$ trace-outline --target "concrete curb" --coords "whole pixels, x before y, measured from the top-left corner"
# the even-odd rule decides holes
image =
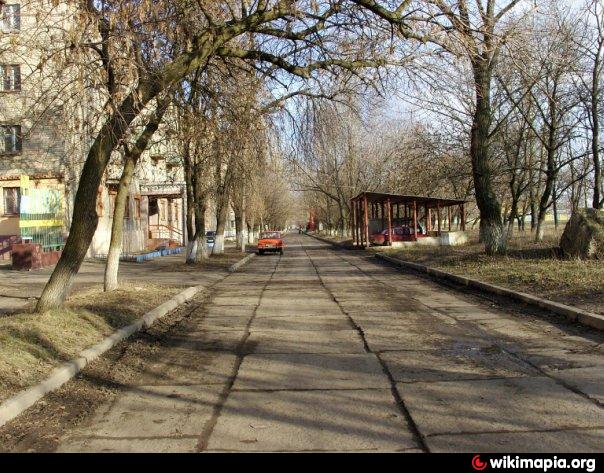
[[[457,284],[486,292],[500,296],[508,297],[517,301],[564,316],[567,320],[585,325],[598,330],[604,330],[604,316],[599,314],[594,313],[541,298],[536,296],[495,285],[457,275],[416,263],[404,261],[381,253],[376,253],[376,258],[386,261],[400,268],[406,268],[431,275],[438,279],[448,280]]]
[[[246,256],[237,262],[230,266],[228,270],[229,272],[233,272],[237,271],[240,267],[246,264],[253,258],[256,256],[256,253],[251,253]]]
[[[78,357],[67,362],[52,371],[50,375],[43,381],[0,403],[0,427],[16,417],[34,404],[48,393],[57,389],[77,375],[81,371],[91,362],[106,352],[118,343],[128,338],[135,333],[145,328],[149,328],[156,320],[164,316],[191,299],[206,288],[203,286],[194,286],[186,289],[159,306],[146,313],[132,324],[121,328],[95,345],[79,353]],[[228,268],[231,273],[254,256],[252,253]]]

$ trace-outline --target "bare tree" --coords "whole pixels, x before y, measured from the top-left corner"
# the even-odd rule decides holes
[[[599,209],[604,208],[604,189],[602,179],[602,167],[600,137],[602,106],[602,76],[604,68],[604,3],[600,0],[588,0],[580,18],[581,34],[575,41],[582,57],[583,69],[582,73],[578,75],[578,80],[589,127],[591,142],[591,154],[593,166],[593,186],[592,207]]]
[[[146,126],[133,144],[124,143],[124,158],[122,174],[119,181],[117,194],[115,200],[110,241],[104,277],[104,291],[116,290],[118,286],[118,279],[119,263],[122,249],[124,217],[131,183],[134,175],[136,166],[141,156],[148,146],[159,127],[170,102],[168,98],[160,98],[158,102],[153,115],[147,122]]]
[[[506,233],[503,227],[501,203],[498,197],[495,184],[495,174],[492,165],[490,144],[494,131],[493,127],[492,90],[494,73],[502,47],[513,30],[513,24],[509,24],[510,15],[521,0],[510,0],[501,4],[493,0],[485,2],[478,0],[432,0],[420,3],[412,14],[408,15],[405,2],[400,3],[397,9],[389,10],[376,0],[358,0],[359,3],[397,26],[404,37],[411,37],[423,42],[427,42],[457,57],[464,57],[470,66],[473,81],[474,97],[470,136],[470,156],[472,165],[475,197],[480,213],[481,237],[487,253],[491,254],[503,252],[506,246]],[[417,24],[422,25],[410,30]]]
[[[399,192],[408,194],[437,195],[452,194],[464,198],[470,195],[471,171],[459,148],[441,133],[421,123],[389,118],[379,111],[385,107],[382,100],[368,105],[350,98],[347,103],[339,104],[310,102],[297,119],[296,139],[287,141],[295,144],[288,157],[295,189],[303,192],[308,206],[313,209],[318,219],[326,225],[328,231],[337,231],[341,237],[348,234],[351,216],[350,199],[362,191]]]
[[[198,69],[206,67],[212,58],[236,58],[250,63],[253,67],[278,70],[284,74],[306,80],[316,78],[319,70],[336,72],[342,70],[355,71],[359,68],[385,64],[378,50],[366,48],[363,39],[372,25],[370,20],[363,25],[356,21],[358,9],[352,7],[358,2],[340,1],[325,5],[289,0],[250,2],[210,2],[186,1],[120,0],[106,9],[104,3],[88,2],[86,7],[97,21],[111,26],[110,33],[91,46],[101,51],[112,47],[124,37],[135,39],[128,44],[135,50],[136,75],[128,82],[120,99],[113,101],[89,151],[82,170],[73,211],[73,222],[62,254],[37,304],[37,311],[44,311],[62,305],[73,280],[84,258],[97,226],[96,193],[112,153],[116,150],[132,123],[158,94],[173,86]],[[247,47],[235,39],[248,34],[257,35],[260,40]],[[349,28],[345,40],[336,34],[347,20],[356,26]],[[145,11],[145,21],[140,21],[139,11]],[[343,41],[347,44],[345,49],[339,48]]]
[[[552,205],[556,206],[559,192],[555,191],[560,170],[569,164],[563,157],[563,149],[576,133],[579,120],[576,109],[580,102],[573,83],[578,69],[578,53],[573,40],[576,33],[572,19],[568,17],[566,12],[559,10],[555,4],[552,8],[541,22],[541,16],[534,23],[534,28],[531,32],[531,45],[516,63],[516,68],[521,84],[516,90],[516,94],[528,98],[535,113],[530,115],[513,92],[509,94],[513,102],[522,113],[525,121],[539,142],[543,150],[539,168],[543,179],[543,184],[538,202],[538,207],[535,240],[540,241],[543,237],[543,226],[547,211]]]

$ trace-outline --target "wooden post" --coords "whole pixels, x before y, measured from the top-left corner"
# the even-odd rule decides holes
[[[358,200],[355,200],[355,210],[356,216],[355,227],[355,231],[357,243],[357,245],[361,245],[360,219],[361,221],[360,214],[360,204]]]
[[[437,225],[438,235],[442,234],[441,233],[441,216],[440,207],[440,203],[437,203]]]
[[[417,240],[417,205],[415,199],[413,202],[413,220],[414,236],[416,242]]]
[[[354,199],[351,199],[350,203],[351,211],[351,236],[353,240],[353,244],[355,245],[357,244],[356,237],[356,230],[355,232],[356,224],[356,210],[355,203]]]
[[[448,206],[448,231],[450,232],[452,228],[451,224],[452,216],[451,206]]]
[[[361,233],[359,230],[360,221],[361,219],[359,213],[359,201],[355,199],[354,204],[354,212],[355,216],[354,223],[354,234],[357,241],[357,245],[361,245]]]
[[[356,230],[357,222],[356,203],[354,199],[350,202],[352,202],[353,222],[353,240],[355,245],[359,244],[358,243]]]
[[[389,242],[389,246],[392,246],[392,228],[391,207],[391,202],[389,198],[387,201],[387,210],[388,230]]]
[[[429,207],[427,210],[427,231],[432,231],[432,217],[431,210]]]
[[[349,227],[350,235],[354,245],[354,217],[353,206],[353,202],[354,201],[350,200],[350,210]]]
[[[359,228],[360,224],[360,220],[359,203],[358,201],[355,201],[356,222],[356,227],[355,232],[357,240],[357,242],[359,245],[361,244]]]
[[[364,247],[368,248],[369,246],[369,227],[368,206],[367,197],[365,194],[364,199],[364,228],[363,230],[365,239],[364,246]]]
[[[429,214],[428,205],[429,204],[425,203],[424,208],[425,230],[427,235],[429,225],[428,222],[428,216]]]
[[[464,231],[466,230],[466,219],[465,204],[461,204],[461,230]]]

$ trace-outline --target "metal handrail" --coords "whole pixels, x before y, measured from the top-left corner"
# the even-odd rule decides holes
[[[176,235],[182,239],[183,233],[176,228],[172,226],[163,224],[149,224],[149,232],[152,237],[153,233],[153,229],[157,229],[156,230],[158,234],[157,238],[166,238],[164,235],[164,232],[162,232],[162,228],[166,230],[168,234],[167,238],[174,239],[173,236]]]

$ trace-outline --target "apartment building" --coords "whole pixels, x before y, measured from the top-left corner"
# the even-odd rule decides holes
[[[103,94],[93,86],[95,80],[72,64],[62,65],[61,60],[77,23],[78,2],[67,0],[0,0],[0,257],[10,252],[10,243],[20,239],[42,244],[46,249],[60,248],[69,232],[73,204],[83,163],[102,118]],[[183,171],[176,147],[163,125],[152,139],[153,143],[141,158],[131,189],[124,228],[124,251],[133,253],[142,251],[166,239],[185,244],[184,224],[185,194]],[[108,249],[114,204],[120,173],[120,156],[116,154],[99,189],[97,209],[99,224],[89,251],[89,256],[104,254]]]

